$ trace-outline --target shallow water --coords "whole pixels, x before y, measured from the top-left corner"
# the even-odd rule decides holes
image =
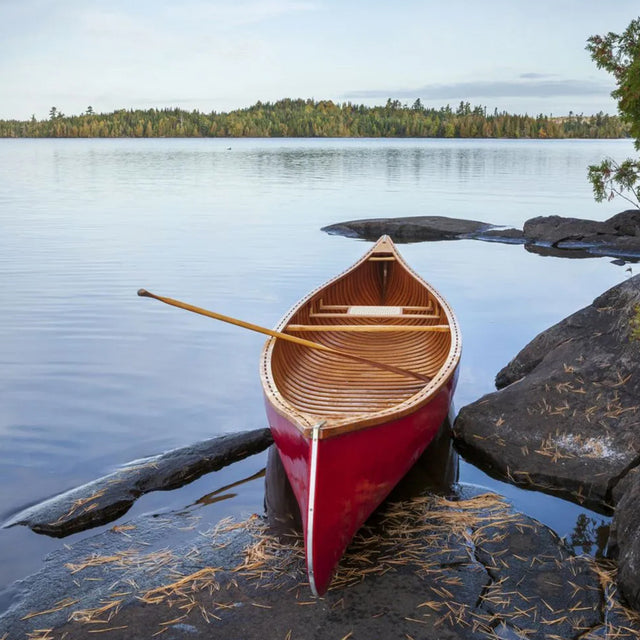
[[[128,461],[223,433],[266,425],[257,368],[263,337],[135,297],[140,287],[271,327],[298,298],[357,259],[370,244],[327,235],[319,228],[345,219],[399,215],[442,215],[520,227],[530,216],[554,214],[603,220],[625,208],[623,203],[595,204],[586,177],[586,167],[606,154],[621,160],[634,151],[627,141],[350,140],[0,140],[0,398],[0,520],[22,508],[107,473]],[[409,263],[447,297],[462,326],[464,350],[455,404],[458,408],[493,389],[493,376],[536,334],[630,275],[608,257],[572,260],[534,255],[518,245],[459,241],[405,245],[400,248]],[[459,479],[503,492],[521,509],[566,536],[593,514],[563,501],[498,483],[462,461]],[[266,453],[206,476],[181,490],[145,495],[123,520],[134,514],[181,508],[216,490],[258,473],[265,465]],[[63,544],[20,528],[0,531],[0,587],[39,568],[43,554]],[[228,498],[199,506],[198,514],[211,523],[221,517],[263,511],[263,480],[259,477],[234,487]]]

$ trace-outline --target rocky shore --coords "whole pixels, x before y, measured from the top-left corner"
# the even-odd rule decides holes
[[[298,512],[275,449],[270,448],[266,473],[265,512],[237,522],[226,521],[206,528],[188,507],[172,513],[121,519],[134,500],[148,491],[169,490],[269,446],[272,438],[266,428],[227,436],[130,464],[117,472],[13,516],[4,526],[23,525],[55,537],[121,518],[111,529],[68,545],[49,555],[40,571],[13,586],[10,608],[0,615],[0,640],[68,640],[98,633],[108,638],[211,638],[360,639],[565,638],[640,638],[640,404],[640,341],[637,337],[640,305],[640,276],[633,277],[602,294],[589,305],[538,335],[496,375],[497,390],[460,409],[451,434],[445,429],[412,471],[354,539],[325,598],[312,598],[306,579]],[[490,475],[524,488],[553,494],[613,517],[605,559],[579,555],[547,527],[515,509],[500,495],[456,483],[457,459],[455,449]],[[639,212],[625,212],[604,223],[590,223],[591,250],[613,245],[609,231],[616,228],[628,246],[640,239]],[[564,251],[568,230],[578,228],[565,220],[528,221],[523,234]],[[458,228],[462,236],[483,239],[496,228],[472,221]],[[456,237],[451,224],[431,218],[426,225],[431,229]],[[374,237],[391,231],[376,224],[369,228]]]
[[[636,507],[640,492],[640,344],[632,335],[640,294],[640,281],[637,276],[605,293],[588,306],[537,336],[495,377],[498,390],[461,409],[453,430],[456,445],[463,455],[495,477],[527,488],[555,494],[606,514],[614,514],[608,554],[619,563],[619,585],[628,603],[640,610],[640,519]],[[520,229],[508,229],[490,223],[433,216],[345,221],[322,229],[329,233],[371,240],[386,233],[399,242],[469,239],[523,244],[529,252],[568,257],[611,256],[632,263],[640,258],[640,209],[631,209],[603,221],[547,216],[532,218]]]
[[[457,448],[470,460],[493,475],[524,487],[556,494],[603,513],[614,513],[610,553],[619,562],[621,591],[630,604],[640,610],[640,574],[637,570],[640,551],[640,519],[637,508],[640,458],[640,341],[632,336],[640,295],[640,276],[635,276],[599,296],[593,303],[540,334],[497,374],[496,383],[498,390],[461,409],[453,428]]]
[[[640,281],[637,276],[605,293],[588,306],[536,337],[496,376],[496,391],[461,409],[454,428],[456,446],[466,458],[495,477],[526,488],[555,494],[606,514],[614,514],[609,549],[610,556],[618,561],[620,569],[619,584],[628,603],[640,610],[640,517],[635,506],[640,494],[640,341],[631,336],[640,299]],[[526,221],[521,231],[474,220],[457,220],[436,216],[355,220],[335,224],[322,229],[329,233],[370,240],[387,233],[397,242],[437,241],[463,239],[524,244],[528,251],[566,257],[613,256],[625,262],[640,259],[640,209],[631,209],[601,221],[543,215]]]
[[[555,255],[571,257],[601,256],[626,257],[634,259],[640,258],[640,210],[632,209],[620,213],[605,221],[597,221],[557,216],[541,216],[528,220],[521,230],[473,220],[454,219],[440,216],[423,216],[353,220],[338,223],[322,228],[327,233],[368,240],[374,240],[387,233],[395,242],[413,242],[470,239],[513,244],[523,244],[527,250],[540,253],[551,252]]]
[[[281,520],[279,512],[269,519],[255,516],[243,522],[222,521],[215,529],[202,530],[195,516],[183,510],[159,517],[142,516],[50,555],[41,571],[20,583],[13,606],[0,617],[0,636],[8,640],[35,638],[54,640],[85,638],[97,633],[113,639],[150,638],[224,638],[230,640],[276,638],[304,639],[347,638],[356,640],[421,638],[427,640],[525,637],[540,640],[551,638],[636,638],[640,632],[640,618],[622,605],[616,595],[615,566],[586,557],[576,557],[552,531],[509,506],[501,496],[458,485],[442,495],[434,492],[407,498],[397,492],[364,527],[349,548],[326,597],[312,598],[306,578],[300,534],[275,529],[268,523]]]

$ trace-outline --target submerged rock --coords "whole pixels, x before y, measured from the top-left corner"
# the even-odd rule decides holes
[[[144,494],[153,491],[175,489],[195,480],[206,473],[220,469],[227,465],[259,452],[271,445],[272,439],[269,429],[259,429],[251,431],[221,436],[132,463],[109,475],[35,505],[13,516],[3,527],[26,525],[36,532],[56,537],[62,537],[110,522],[125,514],[136,500]]]

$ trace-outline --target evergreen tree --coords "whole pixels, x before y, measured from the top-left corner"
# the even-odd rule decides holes
[[[614,76],[618,87],[610,94],[618,101],[618,108],[623,120],[629,124],[631,134],[634,138],[635,149],[640,150],[640,17],[632,21],[621,35],[611,32],[604,36],[596,35],[588,39],[587,49],[598,67],[606,70]],[[606,157],[599,165],[589,165],[588,176],[593,188],[596,201],[610,200],[619,195],[640,209],[640,159],[628,159],[621,163]]]
[[[65,117],[55,106],[51,108],[48,120],[38,121],[33,116],[30,121],[0,120],[0,137],[198,137],[202,136],[219,137],[247,136],[260,137],[483,137],[491,138],[508,137],[545,138],[588,137],[611,138],[628,136],[630,126],[618,117],[600,113],[593,117],[572,114],[564,118],[551,118],[542,114],[536,117],[512,115],[496,110],[489,116],[485,107],[473,107],[467,102],[461,102],[455,113],[448,105],[439,109],[426,108],[418,99],[411,106],[389,99],[385,105],[371,107],[346,103],[339,105],[327,100],[322,101],[285,99],[274,103],[259,102],[251,107],[226,113],[201,113],[196,110],[188,112],[177,109],[119,110],[106,114],[97,114],[89,107],[82,115]]]

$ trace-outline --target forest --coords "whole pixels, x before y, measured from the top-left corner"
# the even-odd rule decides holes
[[[138,110],[121,109],[110,113],[96,113],[91,106],[81,115],[68,116],[52,106],[47,120],[0,120],[0,137],[66,138],[173,137],[391,137],[446,138],[620,138],[630,136],[629,127],[619,117],[603,113],[587,116],[570,112],[568,116],[556,117],[541,114],[536,116],[510,114],[495,110],[488,114],[486,107],[474,106],[462,101],[454,110],[448,105],[439,109],[426,108],[418,98],[411,106],[390,98],[384,106],[367,106],[348,103],[337,104],[328,100],[285,99],[272,103],[259,102],[248,108],[225,112],[205,113],[174,108]]]

